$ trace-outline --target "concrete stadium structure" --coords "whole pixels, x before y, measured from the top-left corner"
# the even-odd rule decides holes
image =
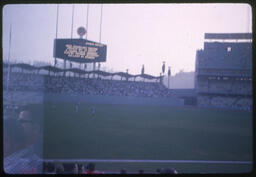
[[[229,33],[231,34],[224,33],[218,34],[210,33],[206,33],[205,36],[204,49],[198,50],[196,54],[195,85],[197,96],[197,103],[199,107],[213,107],[237,109],[248,110],[252,110],[252,38],[252,34],[248,33]]]

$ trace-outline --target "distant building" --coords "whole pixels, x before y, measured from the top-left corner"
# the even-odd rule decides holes
[[[197,51],[196,56],[195,86],[197,97],[197,102],[198,106],[204,106],[239,109],[252,110],[252,33],[237,33],[223,34],[206,33],[205,36],[204,49]]]
[[[192,72],[184,72],[181,70],[180,72],[175,75],[170,77],[170,89],[194,89],[194,79],[195,75],[194,74],[196,73]],[[164,84],[167,88],[168,86],[168,76],[165,76],[164,79]]]

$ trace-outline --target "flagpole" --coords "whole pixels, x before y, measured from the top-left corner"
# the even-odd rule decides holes
[[[74,9],[75,7],[73,3],[72,8],[72,17],[71,30],[71,40],[73,37],[73,28],[74,14]],[[71,62],[72,61],[68,61],[70,62],[70,67],[72,65]]]
[[[87,15],[86,19],[87,17],[86,24],[86,32],[87,30],[86,35],[86,41],[88,38],[88,31],[89,25],[88,27],[89,23],[89,4],[87,4]],[[93,62],[93,72],[95,69],[95,62]],[[95,75],[93,73],[93,79]]]
[[[171,67],[169,65],[168,70],[168,89],[170,89],[170,85],[169,82],[170,84],[171,72]]]
[[[7,91],[8,93],[9,85],[10,71],[10,58],[11,44],[11,39],[12,35],[11,37],[12,31],[12,23],[10,26],[9,40],[9,44],[8,59],[8,65],[7,80]]]
[[[103,8],[103,4],[101,4],[101,10],[100,23],[100,28],[99,39],[99,43],[101,43],[101,38],[102,24],[102,14]],[[96,64],[97,63],[93,62],[93,70],[95,70]]]
[[[89,4],[87,4],[87,14],[86,27],[86,32],[87,30],[86,36],[86,40],[88,36],[88,23],[89,17],[88,19],[89,15]]]
[[[57,11],[56,24],[56,38],[57,40],[58,28],[58,24],[59,10],[59,6],[57,3]],[[57,58],[55,56],[55,62],[54,66],[56,66],[57,62]],[[55,50],[56,50],[56,49],[55,48]]]
[[[102,24],[102,14],[103,8],[103,4],[101,4],[101,11],[100,24],[100,32],[99,41],[101,44],[101,38]]]
[[[72,17],[71,30],[71,40],[73,37],[73,27],[74,13],[74,3],[72,6]]]

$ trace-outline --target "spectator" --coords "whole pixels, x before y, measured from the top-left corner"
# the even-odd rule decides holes
[[[63,164],[64,170],[64,174],[78,174],[77,164],[73,163],[65,163]]]
[[[103,173],[97,170],[95,170],[95,164],[93,163],[89,163],[86,170],[85,169],[85,174],[103,174]]]
[[[25,136],[23,128],[20,125],[16,120],[12,118],[7,118],[9,119],[4,119],[4,127],[3,125],[4,131],[4,157],[6,157],[19,150],[20,150],[25,147]]]
[[[9,119],[4,121],[4,169],[6,173],[11,174],[33,174],[38,172],[38,160],[26,147],[26,139],[24,131],[20,124],[14,119]]]
[[[178,174],[178,172],[173,168],[165,168],[167,169],[163,169],[161,172],[161,174]]]
[[[44,111],[43,109],[43,105],[27,105],[22,108],[21,109],[18,120],[22,126],[24,130],[26,137],[26,142],[28,146],[33,146],[34,150],[41,156],[43,154],[39,154],[42,152],[42,144],[39,143],[41,143],[40,140],[42,140],[42,124]]]
[[[85,169],[83,164],[79,164],[77,165],[78,169],[78,174],[84,174],[85,173]]]
[[[120,174],[127,174],[127,171],[125,169],[121,169],[120,172]]]
[[[43,162],[42,167],[43,171],[42,169],[43,173],[46,173],[48,171],[47,168],[48,162]]]
[[[50,162],[48,162],[47,164],[46,162],[46,167],[44,173],[45,174],[56,174],[55,164]]]
[[[56,164],[56,174],[64,174],[64,168],[62,164],[58,164],[57,166]]]
[[[26,151],[26,157],[23,157],[29,162],[30,162],[27,167],[29,169],[37,169],[35,173],[39,173],[39,174],[43,172],[42,165],[42,159],[41,161],[42,155],[42,125],[41,123],[43,115],[43,111],[42,107],[39,106],[41,105],[27,105],[21,109],[18,120],[24,131],[26,139],[25,144],[26,142],[26,148],[25,146],[24,151]]]
[[[156,170],[157,175],[158,173],[159,175],[161,171],[158,167]]]
[[[143,174],[144,172],[145,171],[141,169],[140,171],[139,169],[139,174]]]

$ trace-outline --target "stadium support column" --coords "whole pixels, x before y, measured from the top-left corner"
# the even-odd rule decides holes
[[[94,72],[96,67],[96,62],[93,62],[93,70]],[[95,78],[95,73],[93,72],[93,78]]]
[[[64,59],[64,76],[66,76],[66,59]]]
[[[162,73],[160,73],[160,75],[159,82],[162,83]]]
[[[170,89],[170,82],[169,84],[170,80],[170,76],[168,76],[168,89]]]

